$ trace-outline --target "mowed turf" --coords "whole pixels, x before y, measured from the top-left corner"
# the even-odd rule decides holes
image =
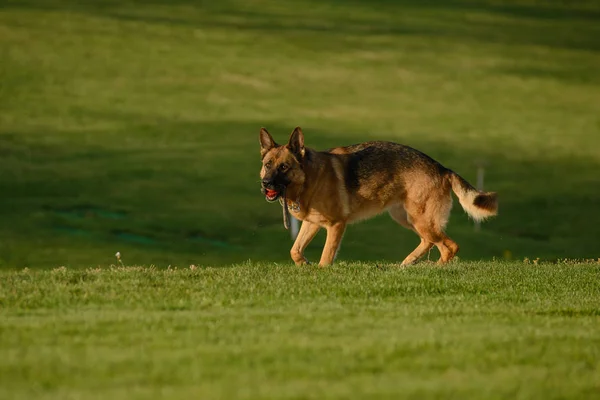
[[[303,127],[307,145],[319,149],[377,139],[398,141],[418,148],[475,183],[476,164],[485,163],[485,188],[500,193],[500,216],[477,233],[459,206],[455,206],[447,233],[460,243],[462,259],[597,257],[600,224],[598,172],[600,165],[600,9],[597,2],[461,1],[217,1],[128,1],[4,0],[0,10],[0,267],[85,267],[113,263],[115,251],[122,251],[126,263],[140,265],[220,265],[249,260],[288,261],[290,240],[282,225],[280,207],[266,203],[259,191],[258,130],[264,125],[282,142],[297,124]],[[349,228],[339,256],[342,261],[402,260],[418,243],[418,237],[384,217]],[[322,233],[308,251],[309,258],[317,259],[324,240]]]
[[[173,268],[117,267],[90,269],[26,270],[0,273],[0,397],[4,399],[137,399],[150,398],[326,399],[369,398],[591,399],[600,391],[600,309],[599,264],[560,263],[556,264],[462,262],[442,269],[429,264],[401,269],[387,264],[345,264],[324,269],[286,265],[247,264],[224,268]]]

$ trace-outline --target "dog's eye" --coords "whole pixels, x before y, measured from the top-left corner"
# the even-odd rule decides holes
[[[271,168],[272,167],[272,163],[270,160],[269,162],[265,164],[265,167],[267,170]]]
[[[281,164],[280,166],[280,170],[284,172],[289,169],[289,166],[286,164]]]

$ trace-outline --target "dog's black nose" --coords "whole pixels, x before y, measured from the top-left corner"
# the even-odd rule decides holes
[[[271,181],[267,179],[263,179],[262,181],[262,185],[265,187],[269,186],[270,184],[271,186]]]

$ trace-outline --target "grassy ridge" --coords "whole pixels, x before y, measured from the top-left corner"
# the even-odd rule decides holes
[[[91,266],[112,262],[115,251],[122,251],[128,263],[165,265],[220,264],[248,260],[288,260],[289,237],[283,230],[278,207],[266,205],[258,190],[258,128],[264,125],[281,141],[298,125],[304,126],[308,146],[323,148],[374,139],[393,140],[416,146],[474,182],[476,162],[486,161],[486,187],[500,192],[501,215],[476,236],[462,210],[455,207],[448,233],[462,245],[461,256],[466,259],[501,257],[596,257],[599,226],[597,171],[600,166],[600,125],[599,121],[600,9],[595,2],[548,2],[534,6],[528,2],[408,1],[301,1],[283,4],[275,1],[227,1],[211,2],[7,0],[0,7],[0,243],[0,266]],[[386,217],[350,228],[339,257],[348,260],[400,260],[419,243],[414,234],[398,228]],[[323,235],[309,249],[309,257],[317,258]]]
[[[600,389],[600,357],[598,264],[574,264],[538,265],[518,263],[463,263],[442,269],[429,265],[400,269],[384,264],[343,264],[328,269],[298,268],[287,265],[246,264],[226,268],[158,269],[131,267],[0,272],[0,397],[7,399],[63,398],[215,398],[437,398],[589,398]]]

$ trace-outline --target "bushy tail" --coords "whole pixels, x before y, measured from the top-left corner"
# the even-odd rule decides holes
[[[498,214],[498,204],[497,193],[493,192],[483,192],[476,189],[464,179],[453,171],[449,170],[448,176],[450,180],[453,192],[456,194],[462,207],[470,217],[477,221],[481,221]]]

